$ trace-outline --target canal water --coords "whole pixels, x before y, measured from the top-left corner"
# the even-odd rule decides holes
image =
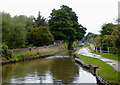
[[[96,83],[96,77],[91,74],[90,72],[85,69],[82,68],[79,64],[75,63],[74,59],[72,57],[68,56],[52,56],[50,57],[44,58],[30,61],[20,62],[19,63],[3,65],[2,70],[2,83]]]

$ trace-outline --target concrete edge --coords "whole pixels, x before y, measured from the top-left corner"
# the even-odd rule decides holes
[[[75,55],[74,56],[75,62],[79,63],[81,65],[86,68],[90,70],[91,73],[95,76],[96,76],[97,82],[98,85],[110,85],[110,83],[109,83],[103,79],[99,76],[96,69],[98,68],[98,67],[92,64],[87,64],[78,59],[79,57]]]

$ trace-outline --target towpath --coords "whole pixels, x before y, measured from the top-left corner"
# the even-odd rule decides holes
[[[120,65],[117,63],[120,63],[120,61],[118,61],[106,58],[102,57],[102,55],[99,55],[91,53],[91,49],[90,51],[89,47],[84,47],[80,49],[77,53],[78,54],[91,57],[97,58],[105,62],[111,66],[117,71],[120,72]]]

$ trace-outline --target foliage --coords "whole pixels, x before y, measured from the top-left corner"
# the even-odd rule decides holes
[[[48,25],[49,23],[49,27],[51,31],[55,38],[55,40],[63,40],[67,42],[68,44],[68,48],[71,49],[72,49],[72,47],[73,41],[74,41],[79,38],[79,40],[82,39],[82,38],[85,33],[85,27],[83,30],[82,25],[80,25],[79,26],[78,21],[77,17],[78,18],[75,13],[76,12],[71,11],[73,10],[67,6],[63,5],[60,7],[62,8],[57,10],[53,9],[52,11],[49,22]]]
[[[32,21],[32,19],[31,18],[27,18],[27,17],[23,15],[11,17],[10,14],[2,12],[2,42],[5,42],[8,46],[10,48],[20,48],[25,47],[26,41],[25,43],[26,39],[26,30],[28,30],[31,25]],[[31,22],[30,24],[28,23]]]
[[[84,38],[83,40],[96,45],[99,46],[100,42],[100,38],[101,39],[99,35],[89,32]]]
[[[106,23],[108,24],[104,24],[101,29],[100,34],[101,32],[101,36],[107,35],[111,35],[113,31],[113,28],[115,28],[115,25],[111,23]]]
[[[27,18],[26,23],[25,29],[28,33],[33,26],[35,24],[33,22],[34,18],[35,17],[31,16]]]
[[[36,18],[34,18],[34,27],[38,27],[37,28],[41,26],[47,26],[48,22],[47,24],[46,18],[45,18],[40,15],[40,11],[38,14],[38,17]]]
[[[51,44],[54,40],[54,38],[50,31],[49,30],[47,26],[41,26],[38,28],[33,28],[31,29],[28,37],[29,43],[29,44],[33,44],[35,46],[42,46]]]
[[[49,30],[47,26],[48,22],[47,24],[46,18],[45,18],[40,15],[40,11],[38,14],[38,16],[36,19],[34,16],[34,20],[33,25],[30,30],[29,32],[28,30],[27,37],[27,43],[28,45],[39,46],[47,45],[51,44],[54,40],[54,38],[50,31]]]
[[[67,38],[67,34],[64,33],[68,31],[68,35],[69,33],[69,29],[70,29],[74,30],[70,27],[72,27],[72,22],[71,24],[70,18],[65,10],[64,9],[54,10],[56,9],[52,10],[51,16],[50,17],[51,19],[49,21],[49,26],[51,31],[55,37],[56,40],[62,40],[60,39],[66,40]]]
[[[102,27],[100,32],[101,34],[100,33],[101,39],[101,45],[104,47],[112,47],[113,46],[112,41],[112,40],[114,37],[113,38],[114,28],[117,26],[111,23],[107,23],[109,24],[104,24]]]
[[[119,26],[115,28],[114,27],[113,39],[112,37],[113,41],[113,48],[114,46],[117,50],[117,52],[116,53],[120,55],[120,26]]]
[[[79,47],[81,42],[77,40],[78,41],[74,41],[73,44],[74,49],[75,48]]]
[[[4,58],[8,60],[14,57],[13,55],[13,51],[8,49],[8,47],[4,42],[2,45],[2,58],[3,56],[2,60]]]
[[[96,38],[98,35],[90,32],[86,35],[85,40],[93,38]]]
[[[107,23],[109,24],[104,24],[102,27],[100,33],[101,31],[100,37],[101,35],[101,41],[100,42],[103,47],[111,47],[116,49],[114,53],[114,50],[113,53],[119,54],[120,50],[120,43],[119,45],[120,41],[120,30],[118,26],[119,25],[115,25],[111,23]]]
[[[85,41],[89,42],[93,42],[93,40],[99,35],[89,32],[84,38]]]
[[[40,27],[43,26],[47,26],[47,22],[45,18],[40,15],[40,11],[37,18],[32,17],[34,16],[27,17],[23,15],[11,17],[9,13],[6,13],[2,12],[2,34],[3,38],[2,36],[2,41],[6,43],[7,44],[9,48],[13,49],[14,48],[21,48],[30,46],[34,45],[35,46],[41,46],[51,44],[54,40],[53,35],[52,35],[47,27]]]
[[[119,26],[111,23],[106,23],[108,24],[104,24],[102,27],[100,33],[102,34],[97,35],[92,33],[88,33],[88,34],[84,39],[88,41],[89,42],[90,42],[98,47],[102,47],[101,46],[105,49],[104,50],[108,48],[106,47],[111,47],[113,50],[110,51],[114,54],[119,54],[120,56],[119,52],[120,54],[120,43],[119,45],[120,41],[120,31]]]
[[[70,21],[71,20],[73,25],[72,28],[76,29],[76,38],[77,40],[81,40],[84,36],[84,35],[86,32],[85,33],[86,29],[86,28],[82,26],[82,25],[78,23],[78,19],[77,14],[72,10],[73,9],[65,5],[62,5],[61,8],[62,8],[67,12],[69,17],[70,17]]]

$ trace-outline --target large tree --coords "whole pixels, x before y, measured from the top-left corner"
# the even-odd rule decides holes
[[[85,33],[86,29],[86,28],[82,26],[82,25],[78,23],[78,19],[77,14],[72,10],[73,9],[65,5],[62,5],[61,8],[62,8],[67,12],[69,17],[70,17],[70,21],[71,20],[73,25],[72,28],[76,29],[76,38],[77,40],[81,40],[84,36],[84,35],[86,32]]]
[[[71,8],[68,7],[63,5],[62,7],[61,5],[61,8],[57,10],[53,9],[50,17],[49,23],[49,27],[52,33],[55,37],[56,40],[63,40],[67,41],[69,46],[68,46],[70,50],[71,48],[74,40],[75,41],[76,39],[80,39],[78,40],[82,39],[82,38],[85,33],[85,27],[83,31],[82,27],[83,29],[82,25],[79,25],[78,22],[77,18],[78,18],[74,12],[73,12]]]

